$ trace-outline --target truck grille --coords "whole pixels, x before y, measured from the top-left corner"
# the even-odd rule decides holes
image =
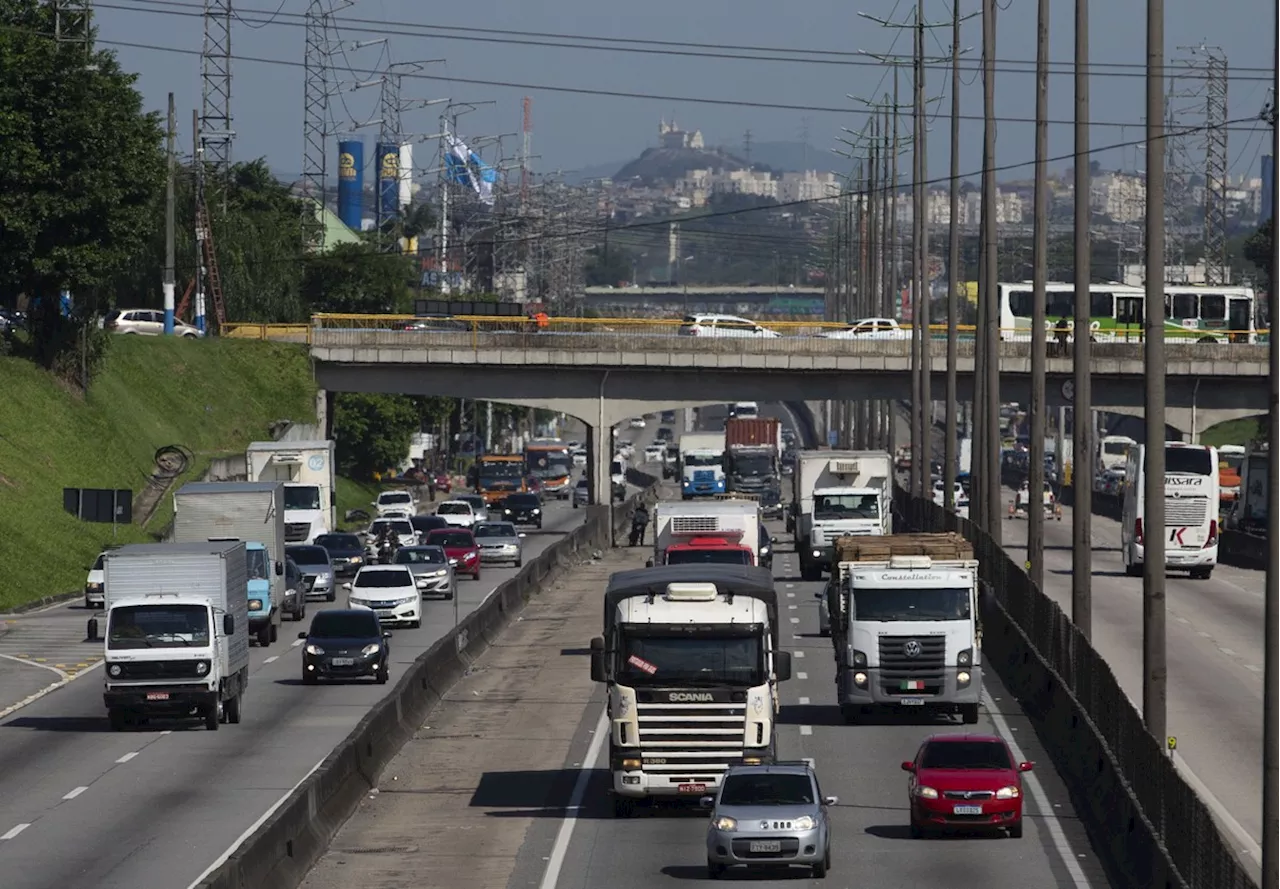
[[[155,662],[120,663],[121,671],[119,676],[112,676],[113,679],[146,680],[189,679],[198,678],[197,665],[201,661],[153,661]]]
[[[286,523],[285,528],[285,538],[287,543],[298,543],[306,540],[311,526],[307,523]]]
[[[724,704],[652,704],[638,703],[639,740],[645,771],[660,774],[668,774],[671,784],[714,781],[732,765],[742,761],[744,743],[745,705],[740,703]]]
[[[945,636],[882,636],[879,640],[880,672],[884,691],[888,694],[937,694],[942,690],[945,679],[946,651]],[[909,679],[923,686],[903,688],[903,683]]]
[[[1208,499],[1204,497],[1165,497],[1165,527],[1187,527],[1203,525],[1208,517]]]

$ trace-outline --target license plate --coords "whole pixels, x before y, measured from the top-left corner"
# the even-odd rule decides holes
[[[705,783],[687,783],[685,784],[679,784],[677,790],[681,793],[704,793],[707,787]]]
[[[170,696],[168,692],[148,692],[146,695],[146,700],[151,701],[167,701]]]
[[[352,666],[355,662],[355,658],[345,657],[336,657],[331,660],[332,666]]]
[[[924,698],[920,697],[905,697],[900,699],[900,704],[907,706],[923,706],[925,702]]]
[[[955,805],[952,812],[957,815],[981,815],[983,812],[982,806],[978,805]]]
[[[752,853],[777,853],[781,852],[781,841],[750,841],[748,850]]]

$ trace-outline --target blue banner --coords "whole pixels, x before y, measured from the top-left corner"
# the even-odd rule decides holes
[[[361,231],[363,218],[363,173],[364,165],[363,142],[355,140],[339,142],[338,187],[338,214],[343,223],[356,232]]]

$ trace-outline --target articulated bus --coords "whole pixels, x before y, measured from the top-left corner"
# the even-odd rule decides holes
[[[1165,534],[1166,568],[1174,570],[1188,570],[1193,579],[1208,579],[1217,563],[1219,540],[1219,507],[1220,497],[1219,460],[1216,448],[1168,441],[1165,445],[1165,526],[1162,530],[1145,527],[1145,464],[1146,446],[1139,445],[1130,449],[1124,482],[1121,527],[1121,547],[1126,573],[1131,576],[1141,576],[1143,572],[1145,535],[1152,533]]]
[[[1194,285],[1165,284],[1166,338],[1175,341],[1218,343],[1258,343],[1258,305],[1252,288]],[[1090,284],[1092,335],[1097,342],[1139,342],[1143,334],[1146,289],[1116,284]],[[1029,340],[1033,305],[1031,282],[998,284],[1001,338],[1005,340]],[[1050,343],[1061,319],[1066,318],[1068,327],[1074,329],[1074,284],[1051,283],[1046,285],[1046,324]]]

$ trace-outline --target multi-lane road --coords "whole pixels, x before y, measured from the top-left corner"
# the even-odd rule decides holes
[[[6,889],[121,889],[189,887],[230,853],[328,755],[390,687],[363,682],[302,687],[298,634],[308,622],[284,623],[279,641],[264,650],[253,646],[243,722],[212,733],[200,727],[162,725],[121,733],[108,730],[99,671],[90,666],[69,682],[0,720],[0,881]],[[81,643],[87,611],[63,605],[52,611],[13,623],[5,644],[45,651],[63,664],[81,664],[101,655],[101,643]],[[453,602],[427,601],[423,626],[418,630],[396,629],[392,641],[392,679],[455,624]],[[548,505],[544,530],[527,533],[525,558],[536,556],[583,520],[584,512],[557,501]],[[479,581],[460,581],[457,614],[465,616],[516,569],[489,567]],[[4,688],[12,698],[39,682],[25,674]],[[43,670],[4,659],[0,677],[17,669]],[[61,624],[65,635],[56,638],[50,627]],[[40,630],[24,635],[27,620]]]

